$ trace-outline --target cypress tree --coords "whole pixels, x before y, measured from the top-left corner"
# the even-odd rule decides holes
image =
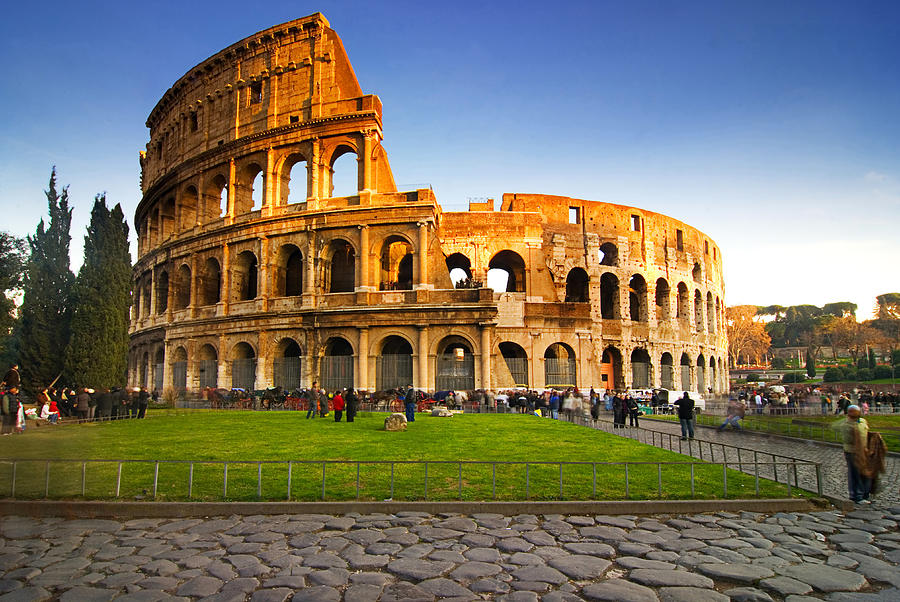
[[[26,258],[26,240],[5,232],[0,232],[0,369],[4,370],[10,365],[15,363],[16,351],[15,339],[13,333],[17,320],[14,294],[22,290],[23,274]]]
[[[70,294],[74,278],[69,266],[70,229],[72,212],[68,205],[68,187],[64,187],[60,194],[56,188],[55,166],[50,174],[49,189],[45,192],[48,202],[50,223],[46,228],[42,217],[34,235],[28,237],[30,255],[26,265],[23,301],[20,314],[19,349],[19,360],[23,382],[26,391],[32,393],[49,384],[62,372],[64,364],[63,353],[68,343],[71,313]]]
[[[127,367],[129,311],[130,307],[131,261],[128,242],[129,229],[120,205],[116,205],[111,211],[107,208],[105,195],[96,195],[84,246],[84,260],[73,289],[73,314],[70,340],[66,355],[66,373],[75,383],[99,388],[125,385]]]

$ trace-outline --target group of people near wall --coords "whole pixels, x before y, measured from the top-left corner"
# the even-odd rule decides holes
[[[57,424],[61,418],[70,418],[80,420],[109,420],[129,418],[144,418],[151,395],[145,388],[127,388],[123,387],[105,388],[98,390],[88,387],[73,388],[48,386],[40,390],[35,397],[34,407],[26,407],[20,391],[21,381],[17,365],[13,365],[6,373],[0,387],[2,418],[0,430],[4,435],[16,432],[24,432],[27,418],[44,420],[51,424]]]
[[[300,392],[307,403],[307,419],[319,417],[324,418],[333,410],[335,422],[341,422],[346,408],[346,422],[353,422],[358,411],[360,400],[358,395],[353,388],[345,388],[329,393],[318,387],[318,382],[314,382],[311,387]]]

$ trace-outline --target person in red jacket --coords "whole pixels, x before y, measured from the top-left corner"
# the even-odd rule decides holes
[[[343,411],[345,406],[345,402],[342,395],[342,392],[339,390],[334,392],[334,396],[332,400],[332,405],[334,410],[335,416],[335,422],[340,422],[342,417]]]

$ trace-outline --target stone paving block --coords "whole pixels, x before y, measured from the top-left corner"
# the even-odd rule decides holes
[[[474,561],[470,561],[457,566],[450,574],[451,577],[459,581],[473,581],[481,578],[494,576],[502,571],[500,565],[484,562]]]
[[[348,586],[344,593],[344,599],[348,601],[359,602],[377,602],[383,590],[382,586],[362,584]]]
[[[185,583],[176,591],[177,595],[199,597],[209,596],[219,591],[223,585],[222,581],[213,577],[200,576],[190,580]]]
[[[755,583],[759,580],[775,576],[774,571],[765,567],[745,563],[741,564],[724,563],[722,564],[702,564],[695,567],[697,571],[709,577],[737,583]]]
[[[858,591],[867,585],[867,581],[861,574],[824,565],[801,564],[784,567],[777,570],[779,574],[793,578],[808,584],[818,591],[826,592],[845,591]]]
[[[512,576],[517,580],[522,581],[534,581],[550,583],[559,585],[568,581],[568,577],[557,569],[542,565],[528,565],[520,568],[512,572]]]
[[[716,591],[694,587],[662,587],[659,591],[659,597],[662,602],[696,602],[701,599],[704,602],[729,602],[729,597]]]
[[[469,588],[472,592],[488,594],[500,594],[510,592],[510,586],[506,583],[494,578],[484,578],[470,584]]]
[[[435,600],[435,596],[429,592],[409,582],[398,582],[385,587],[380,602],[431,602]],[[309,601],[314,602],[314,598]]]
[[[772,597],[764,591],[750,587],[737,587],[725,591],[724,594],[734,602],[774,602]]]
[[[633,569],[629,575],[629,579],[637,582],[643,585],[654,587],[667,587],[712,588],[714,584],[712,580],[707,577],[697,574],[681,570]]]
[[[53,597],[50,592],[42,587],[33,586],[29,586],[13,590],[1,596],[0,599],[4,602],[42,602],[46,600],[51,600]]]
[[[583,580],[600,578],[611,565],[611,561],[593,556],[581,555],[571,555],[552,559],[548,563],[550,566],[560,571],[572,579],[577,580]]]
[[[602,543],[567,543],[563,545],[564,549],[572,553],[577,554],[597,556],[603,558],[612,558],[615,554],[615,549],[610,545]]]
[[[785,596],[793,594],[796,595],[803,595],[813,591],[811,586],[801,581],[789,577],[781,576],[774,577],[762,580],[759,585],[765,589],[776,592],[780,595]]]
[[[338,587],[346,585],[349,579],[349,571],[341,568],[332,568],[324,570],[314,571],[308,574],[307,580],[310,584],[332,587]]]
[[[512,580],[510,584],[511,589],[518,591],[539,592],[546,592],[550,590],[552,584],[542,581],[524,581]]]
[[[669,562],[656,561],[638,557],[624,556],[615,559],[616,564],[626,569],[634,569],[641,568],[661,570],[673,570],[677,568],[676,565]]]
[[[586,600],[611,602],[658,602],[659,598],[653,589],[622,579],[610,579],[602,582],[586,585],[582,590],[582,595]]]

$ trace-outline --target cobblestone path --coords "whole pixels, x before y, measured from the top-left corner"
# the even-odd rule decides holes
[[[778,480],[783,483],[790,477],[792,485],[798,482],[801,487],[816,492],[816,471],[810,466],[799,466],[795,469],[785,464],[782,456],[820,463],[822,468],[822,489],[824,494],[837,498],[847,499],[847,469],[842,449],[838,446],[803,440],[771,436],[749,432],[720,431],[707,427],[696,427],[695,441],[680,441],[680,424],[676,422],[642,419],[640,428],[613,429],[611,421],[601,420],[594,424],[595,428],[705,460],[719,462],[727,461],[732,469],[742,467],[745,472],[753,472],[753,466],[742,466],[741,462],[777,463]],[[886,460],[886,472],[881,476],[880,486],[873,499],[884,504],[900,504],[900,458],[888,456]],[[776,478],[771,466],[760,466],[760,477]]]
[[[388,515],[298,515],[231,517],[200,519],[74,520],[7,517],[0,519],[0,600],[60,600],[64,602],[185,600],[275,602],[293,601],[508,600],[574,600],[718,602],[723,601],[900,600],[900,508],[870,507],[845,514],[835,511],[767,515],[748,512],[669,516],[454,515],[404,512]]]

